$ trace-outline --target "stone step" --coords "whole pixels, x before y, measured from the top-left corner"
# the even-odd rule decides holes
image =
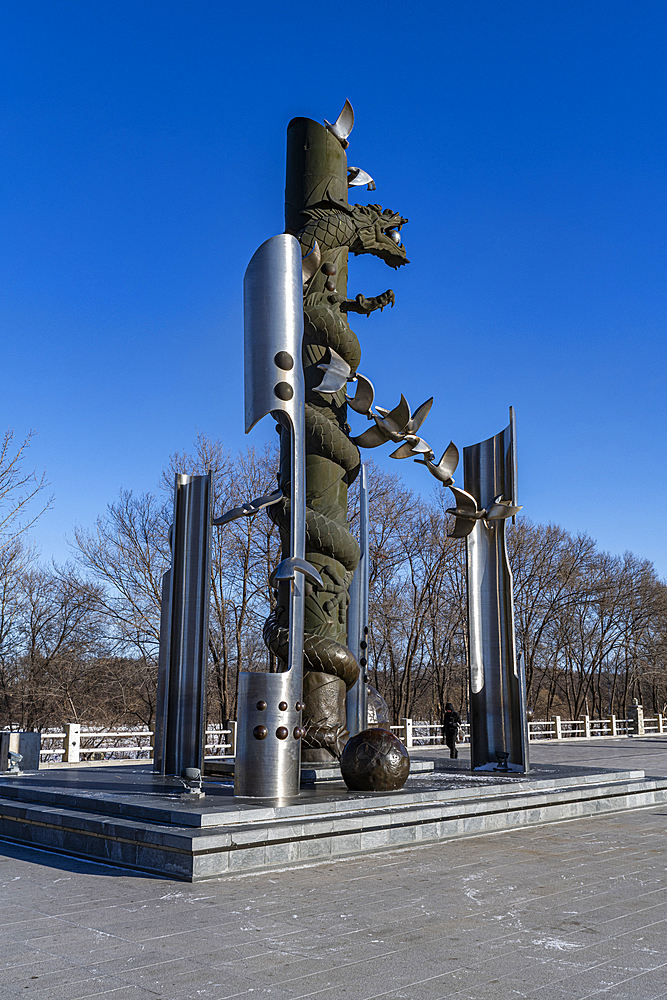
[[[33,781],[9,780],[0,783],[0,837],[39,847],[190,881],[240,872],[308,862],[544,824],[667,803],[667,779],[647,779],[641,771],[598,771],[570,768],[562,776],[478,779],[470,775],[441,775],[441,783],[424,775],[425,788],[418,778],[399,793],[363,794],[319,786],[283,803],[269,803],[235,799],[228,788],[211,788],[202,803],[182,802],[177,791],[167,792],[146,772],[133,772],[135,783],[129,790],[117,775],[115,783],[98,775],[90,787],[91,770],[83,771],[75,784],[70,770],[59,786],[53,786],[54,771]],[[455,781],[478,783],[458,788]]]

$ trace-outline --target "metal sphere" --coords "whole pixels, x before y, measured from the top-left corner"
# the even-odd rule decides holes
[[[355,791],[391,791],[399,789],[403,786],[409,774],[410,760],[407,750],[396,736],[384,729],[370,729],[357,734],[348,741],[343,751],[340,763],[342,776],[348,788]]]

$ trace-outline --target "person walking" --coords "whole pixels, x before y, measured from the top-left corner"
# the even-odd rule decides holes
[[[448,702],[445,706],[444,720],[444,731],[445,741],[450,751],[450,758],[458,759],[458,753],[456,743],[461,720],[459,713],[455,711],[452,703]]]

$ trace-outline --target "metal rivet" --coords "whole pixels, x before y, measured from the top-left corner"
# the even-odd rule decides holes
[[[293,731],[293,735],[295,739],[301,739],[305,734],[305,729],[299,726],[296,726]]]
[[[368,634],[369,630],[369,627],[367,626],[365,626],[363,630],[364,632],[364,634]]]
[[[253,730],[253,735],[255,739],[261,740],[265,739],[268,735],[268,729],[262,725],[257,725]]]
[[[335,275],[337,271],[336,265],[331,262],[325,262],[321,268],[322,272],[326,275]]]
[[[287,401],[293,398],[294,391],[291,385],[286,382],[279,382],[274,389],[274,393],[280,400]]]
[[[302,711],[305,706],[304,705],[301,701],[297,701],[295,707],[295,708],[297,712]]]
[[[284,712],[288,709],[288,705],[286,701],[281,701],[279,704],[279,710]]]
[[[362,656],[359,661],[361,666],[363,667],[364,666],[367,664],[367,658]]]
[[[289,734],[288,728],[281,726],[276,731],[276,735],[278,739],[283,740],[287,738]]]
[[[363,639],[360,643],[360,648],[364,650],[367,648],[367,642],[364,640]]]
[[[274,358],[275,364],[280,368],[286,371],[291,370],[294,366],[294,360],[290,353],[286,351],[279,351]]]
[[[325,282],[325,289],[332,292],[336,290],[336,285],[334,281],[330,279]]]
[[[259,711],[263,711],[266,709],[267,705],[266,701],[261,700],[259,702],[258,700],[256,707]]]

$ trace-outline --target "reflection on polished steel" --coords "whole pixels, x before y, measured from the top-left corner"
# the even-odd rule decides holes
[[[201,769],[203,765],[205,722],[205,687],[208,646],[208,625],[210,582],[210,547],[212,478],[210,473],[204,476],[175,475],[174,518],[170,534],[172,565],[163,578],[158,683],[154,753],[154,770],[161,774],[181,776],[186,768]]]
[[[517,513],[516,429],[514,409],[510,407],[510,423],[504,431],[480,443],[463,449],[465,491],[454,491],[457,498],[457,520],[471,526],[467,539],[468,612],[470,680],[471,764],[473,769],[494,769],[505,753],[509,770],[525,772],[529,770],[527,725],[525,706],[525,677],[517,660],[515,645],[512,574],[507,555],[506,536],[506,520]]]
[[[348,624],[347,633],[348,647],[355,657],[360,666],[359,677],[346,696],[346,708],[347,726],[351,737],[367,728],[367,681],[369,625],[368,620],[369,567],[368,497],[367,465],[361,464],[359,494],[360,498],[359,541],[361,555],[350,586],[350,601],[348,609]]]
[[[303,332],[302,252],[295,237],[285,234],[268,239],[256,252],[247,268],[244,283],[245,399],[246,433],[263,417],[270,413],[291,432],[291,491],[290,556],[278,565],[272,578],[289,587],[289,658],[287,671],[281,673],[241,672],[239,676],[237,746],[236,750],[234,795],[274,799],[298,794],[300,782],[300,757],[303,663],[305,572],[316,585],[323,586],[317,571],[305,561],[305,475],[304,386],[301,352]]]

